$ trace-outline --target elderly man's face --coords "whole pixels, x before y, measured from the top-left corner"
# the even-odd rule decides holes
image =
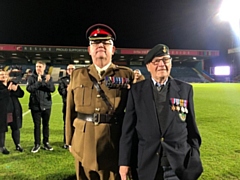
[[[93,64],[94,64],[101,68],[105,66],[109,63],[110,63],[112,59],[112,55],[113,55],[115,51],[115,46],[114,48],[113,44],[111,40],[106,40],[101,41],[90,41],[90,46],[88,47],[88,51],[92,58]]]
[[[158,81],[159,80],[165,79],[170,76],[171,69],[172,65],[171,57],[168,55],[165,56],[155,57],[151,62],[146,65],[148,70],[153,78]]]

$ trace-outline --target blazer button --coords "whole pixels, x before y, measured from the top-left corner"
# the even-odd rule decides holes
[[[98,98],[102,97],[98,94],[97,97]]]
[[[157,152],[156,155],[159,156],[159,152]]]
[[[164,140],[163,136],[160,140],[161,141],[163,142]]]
[[[95,108],[95,111],[99,112],[100,110],[100,108]]]

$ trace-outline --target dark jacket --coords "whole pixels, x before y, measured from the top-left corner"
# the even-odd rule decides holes
[[[51,93],[55,91],[55,87],[52,81],[52,77],[48,82],[45,82],[45,75],[42,76],[42,80],[40,83],[38,80],[38,76],[35,71],[34,74],[28,78],[27,85],[27,90],[30,94],[29,101],[29,109],[36,110],[43,110],[50,109],[52,104],[52,102]]]
[[[7,132],[7,109],[9,101],[10,92],[8,91],[7,86],[4,85],[3,82],[0,81],[0,109],[1,107],[0,114],[0,133]]]
[[[10,97],[12,101],[14,109],[13,113],[13,117],[12,128],[15,130],[20,129],[22,126],[22,107],[18,98],[22,98],[24,96],[24,92],[19,85],[16,91],[12,91],[11,89],[10,93]],[[8,86],[9,84],[11,82],[8,82]],[[11,83],[15,84],[14,82]]]
[[[7,108],[11,99],[13,107],[13,118],[12,127],[15,131],[16,130],[22,127],[22,107],[20,103],[18,98],[20,98],[24,96],[24,92],[19,85],[16,91],[9,91],[7,88],[10,83],[11,82],[14,84],[17,84],[11,81],[10,81],[8,82],[6,87],[1,81],[0,84],[0,105],[1,109],[0,114],[0,132],[7,132],[8,130],[7,125],[8,127],[7,120]]]
[[[119,166],[130,166],[130,157],[135,155],[131,154],[132,138],[135,130],[136,130],[139,142],[138,145],[138,176],[140,180],[153,180],[158,168],[162,148],[164,149],[169,163],[177,175],[182,180],[195,180],[199,177],[203,170],[200,158],[199,150],[201,143],[201,138],[195,121],[195,117],[193,101],[193,91],[191,85],[174,79],[169,79],[168,95],[166,111],[163,112],[164,116],[167,121],[163,129],[161,130],[159,125],[159,121],[154,100],[153,87],[151,79],[147,79],[133,85],[129,93],[127,106],[122,129],[122,136],[120,142]],[[178,99],[187,100],[187,106],[188,112],[186,115],[186,119],[183,119],[181,112],[171,109],[171,98]]]
[[[65,76],[61,78],[60,78],[59,82],[58,91],[61,96],[62,96],[62,100],[65,105],[66,101],[67,93],[67,88],[70,82],[70,77],[71,76],[67,75]]]

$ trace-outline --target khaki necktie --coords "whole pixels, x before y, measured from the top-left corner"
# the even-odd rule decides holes
[[[102,77],[105,72],[105,70],[101,70],[103,71],[100,71],[100,77]]]

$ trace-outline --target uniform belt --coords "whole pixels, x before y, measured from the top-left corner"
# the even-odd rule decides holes
[[[114,123],[116,122],[114,116],[112,115],[106,114],[102,114],[98,113],[90,114],[78,113],[77,116],[77,118],[85,121],[92,122],[96,125],[98,125],[100,123]]]

